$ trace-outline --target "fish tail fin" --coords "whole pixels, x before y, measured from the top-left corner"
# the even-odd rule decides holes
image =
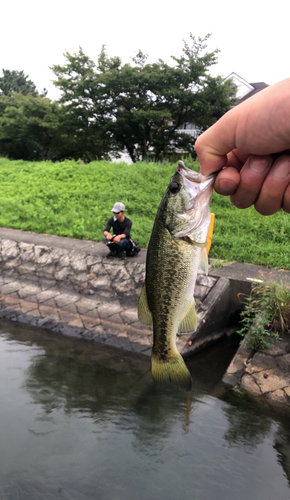
[[[176,349],[166,360],[161,360],[159,355],[152,351],[151,358],[151,370],[153,379],[156,384],[160,386],[170,383],[176,386],[180,389],[187,391],[191,391],[192,387],[192,379],[188,369],[182,357]]]

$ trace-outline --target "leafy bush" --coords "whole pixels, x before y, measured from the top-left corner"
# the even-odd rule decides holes
[[[242,318],[242,328],[237,332],[243,336],[247,335],[247,345],[255,350],[264,349],[268,349],[270,341],[279,338],[279,335],[283,335],[290,327],[290,287],[284,282],[279,283],[275,282],[266,282],[264,283],[255,283],[252,287],[251,296],[246,299],[246,305],[245,309],[241,314]]]

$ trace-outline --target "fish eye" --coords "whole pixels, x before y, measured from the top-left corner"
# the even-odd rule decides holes
[[[180,190],[181,186],[181,185],[176,182],[174,182],[174,181],[170,183],[168,187],[169,191],[173,194],[177,193]]]

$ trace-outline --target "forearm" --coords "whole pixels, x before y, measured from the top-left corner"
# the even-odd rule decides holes
[[[124,234],[120,234],[115,237],[115,240],[120,241],[121,239],[125,239],[126,237],[127,236],[123,233]]]

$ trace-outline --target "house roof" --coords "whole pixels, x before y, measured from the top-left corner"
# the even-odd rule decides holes
[[[258,82],[256,83],[250,83],[251,86],[254,87],[253,90],[248,93],[238,100],[237,104],[239,104],[260,91],[269,86],[269,85],[264,82]]]
[[[236,89],[237,104],[239,104],[258,92],[263,89],[270,86],[264,82],[250,83],[248,82],[235,72],[233,72],[224,79],[226,80],[231,79],[233,85]]]

